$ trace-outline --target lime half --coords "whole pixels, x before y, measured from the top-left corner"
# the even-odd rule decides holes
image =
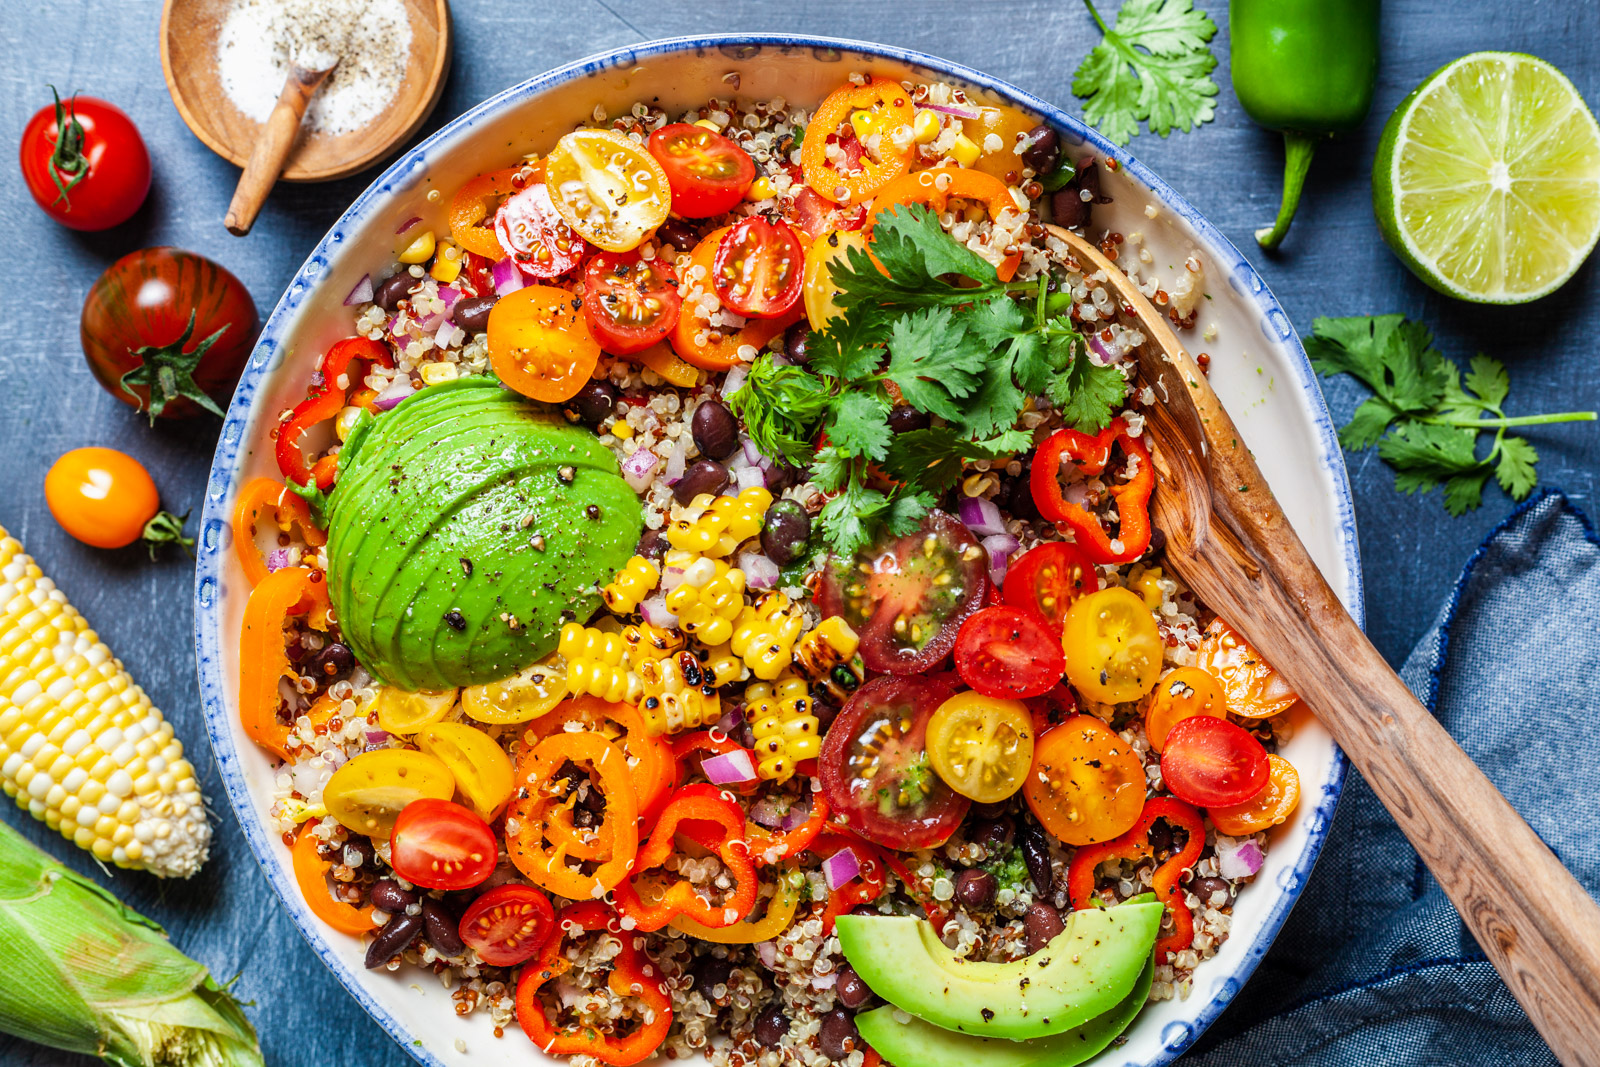
[[[1435,72],[1402,102],[1385,126],[1373,171],[1374,209],[1385,240],[1420,279],[1447,295],[1480,303],[1511,304],[1532,301],[1557,289],[1577,271],[1600,237],[1600,129],[1577,89],[1556,67],[1536,57],[1508,52],[1480,52],[1458,59]]]

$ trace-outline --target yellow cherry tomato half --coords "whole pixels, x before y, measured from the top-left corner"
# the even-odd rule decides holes
[[[1203,636],[1196,663],[1219,679],[1225,691],[1229,711],[1242,717],[1258,719],[1280,714],[1298,701],[1298,696],[1278,672],[1258,654],[1226,623],[1219,618],[1211,623]]]
[[[830,230],[817,239],[806,252],[803,279],[803,300],[809,325],[814,329],[824,329],[831,320],[842,315],[845,310],[835,302],[839,291],[832,281],[829,264],[837,262],[844,266],[848,263],[847,252],[849,248],[867,249],[866,238],[861,230]]]
[[[1257,796],[1237,805],[1208,808],[1207,814],[1218,831],[1229,836],[1245,836],[1263,831],[1285,822],[1297,807],[1301,789],[1298,773],[1289,761],[1275,754],[1268,754],[1270,773],[1268,784]]]
[[[461,692],[462,708],[468,717],[479,722],[499,725],[519,723],[538,718],[553,710],[566,698],[568,691],[565,669],[541,661],[510,677],[494,682],[464,688]]]
[[[429,724],[440,721],[447,716],[457,700],[458,690],[454,688],[439,692],[411,692],[386,686],[379,693],[374,702],[380,728],[392,734],[409,736]]]
[[[574,397],[590,379],[602,351],[590,331],[581,309],[581,301],[574,293],[556,287],[536,285],[524,287],[498,300],[489,314],[487,327],[489,352],[495,373],[505,385],[528,397],[549,403],[559,403]]]
[[[643,145],[616,130],[582,129],[564,135],[546,159],[546,182],[558,213],[569,226],[589,242],[609,252],[626,252],[635,248],[668,217],[672,196],[665,171]]]
[[[45,475],[46,504],[58,523],[74,538],[98,548],[120,548],[140,539],[148,523],[159,514],[158,492],[148,472],[135,458],[109,448],[89,447],[72,450],[61,456]]]
[[[1024,799],[1043,827],[1060,841],[1077,847],[1116,838],[1133,826],[1143,810],[1146,794],[1146,780],[1143,765],[1130,744],[1098,718],[1080,714],[1046,731],[1036,742],[1033,766],[1023,786]]]
[[[1137,593],[1116,586],[1080,598],[1072,603],[1064,618],[1062,642],[1066,660],[1066,676],[1074,688],[1093,701],[1115,703],[1140,699],[1155,686],[1162,665],[1163,645],[1154,616]]]
[[[388,748],[356,755],[336,770],[324,787],[323,802],[329,813],[349,830],[377,839],[387,839],[401,810],[415,799],[451,800],[456,790],[454,778],[449,769],[436,757],[415,750]]]
[[[933,769],[952,789],[978,803],[994,803],[1004,800],[1020,789],[1034,759],[1033,721],[1027,706],[1018,701],[986,696],[976,692],[963,692],[944,701],[932,714],[926,728],[926,747]]]
[[[1226,698],[1218,680],[1208,672],[1197,667],[1187,666],[1177,668],[1162,676],[1145,701],[1145,720],[1146,732],[1151,748],[1157,752],[1163,751],[1169,731],[1180,721],[1198,715],[1225,719],[1228,711]]]
[[[514,788],[513,767],[509,757],[499,744],[481,730],[469,724],[439,722],[425,727],[418,732],[415,741],[422,750],[442,761],[454,776],[457,791],[478,816],[487,822],[492,820],[510,799]]]

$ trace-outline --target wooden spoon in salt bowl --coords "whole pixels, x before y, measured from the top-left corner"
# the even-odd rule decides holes
[[[283,89],[259,136],[240,177],[224,220],[226,228],[237,237],[248,234],[261,207],[276,181],[298,136],[305,111],[312,97],[338,63],[340,58],[330,52],[304,57],[311,67],[304,66],[298,61],[292,64]]]
[[[1158,477],[1151,518],[1167,535],[1166,560],[1203,601],[1220,613],[1295,688],[1346,752],[1420,854],[1546,1042],[1567,1067],[1600,1065],[1600,907],[1390,668],[1343,607],[1290,525],[1233,423],[1201,371],[1162,316],[1119,268],[1088,241],[1068,230],[1048,227],[1089,271],[1100,270],[1135,315],[1148,340],[1137,353],[1138,376],[1159,398],[1145,413]]]

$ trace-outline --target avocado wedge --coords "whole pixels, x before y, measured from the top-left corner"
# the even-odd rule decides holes
[[[1164,908],[1155,900],[1137,899],[1113,908],[1076,910],[1066,920],[1065,929],[1038,952],[1024,959],[1002,964],[962,959],[941,943],[927,920],[906,916],[840,915],[835,929],[847,960],[872,990],[893,1005],[940,1028],[983,1037],[1023,1040],[1062,1034],[1116,1007],[1131,992],[1152,952]]]
[[[1110,1010],[1080,1026],[1054,1036],[1018,1041],[954,1033],[913,1017],[902,1023],[895,1018],[896,1008],[886,1005],[855,1017],[862,1037],[889,1063],[934,1067],[1072,1067],[1098,1054],[1126,1029],[1147,1001],[1153,977],[1154,958],[1152,954],[1128,995]]]

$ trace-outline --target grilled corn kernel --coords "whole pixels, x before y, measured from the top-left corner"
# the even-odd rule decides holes
[[[339,441],[345,441],[356,420],[364,409],[354,406],[347,406],[341,410],[336,417],[334,426],[336,435]]]
[[[721,716],[720,697],[694,653],[685,651],[667,658],[640,663],[641,698],[637,703],[647,731],[653,735],[669,734],[713,725]]]
[[[693,125],[705,128],[714,132],[721,133],[722,127],[709,118],[702,118],[693,123]]]
[[[793,648],[804,626],[804,617],[784,594],[774,591],[764,595],[757,603],[741,613],[730,642],[731,651],[741,658],[755,678],[771,681],[790,665]]]
[[[667,531],[668,542],[673,548],[720,558],[731,554],[745,541],[759,534],[764,516],[773,499],[769,491],[761,487],[751,487],[734,496],[714,497],[703,493],[692,500],[685,514],[697,514],[696,518],[682,518],[670,524]]]
[[[1160,567],[1150,567],[1142,570],[1136,569],[1130,573],[1129,587],[1139,594],[1151,611],[1159,611],[1163,598],[1160,582],[1163,576]]]
[[[746,713],[756,740],[755,751],[759,760],[757,770],[759,777],[780,782],[793,775],[795,763],[818,756],[820,750],[819,721],[815,715],[806,680],[792,675],[785,675],[772,682],[760,682],[745,688]]]
[[[648,597],[655,588],[660,578],[660,570],[654,563],[639,555],[634,555],[616,575],[612,582],[603,587],[601,591],[605,605],[612,613],[620,615],[631,614],[637,610],[640,602]]]
[[[963,167],[971,167],[975,164],[981,153],[979,146],[964,134],[958,134],[948,155]]]
[[[576,623],[567,623],[560,631],[558,653],[566,663],[566,679],[569,692],[575,695],[587,694],[612,702],[638,699],[641,689],[638,677],[628,670],[625,664],[628,647],[621,634],[605,632]]]
[[[447,241],[439,242],[438,249],[429,273],[435,280],[447,285],[455,281],[462,271],[463,260],[457,247]]]
[[[420,375],[426,385],[436,385],[456,379],[459,373],[457,365],[453,363],[441,361],[425,364],[420,371]]]
[[[753,202],[758,202],[771,199],[777,196],[777,191],[770,179],[764,175],[757,178],[751,185],[745,195],[746,200]]]
[[[915,142],[919,144],[927,144],[937,139],[941,131],[941,121],[936,113],[927,109],[919,109],[914,117],[913,132]]]
[[[420,264],[425,262],[434,255],[436,244],[436,238],[433,230],[427,230],[412,240],[397,258],[401,263],[410,264]]]
[[[843,618],[835,616],[827,619],[799,639],[793,654],[793,662],[798,672],[841,704],[857,689],[864,678],[864,667],[858,655],[859,637]]]
[[[675,630],[658,628],[648,623],[626,626],[622,632],[623,639],[628,648],[628,663],[637,672],[645,661],[662,659],[682,649],[685,643],[684,635]]]
[[[726,643],[732,636],[734,623],[744,606],[745,575],[741,569],[730,568],[725,561],[704,556],[694,557],[687,553],[673,552],[666,559],[668,567],[683,566],[683,579],[664,599],[667,609],[678,617],[680,629],[696,638],[703,644],[712,647]]]
[[[621,419],[617,419],[609,429],[610,433],[620,440],[626,440],[630,438],[635,434],[632,425]]]

